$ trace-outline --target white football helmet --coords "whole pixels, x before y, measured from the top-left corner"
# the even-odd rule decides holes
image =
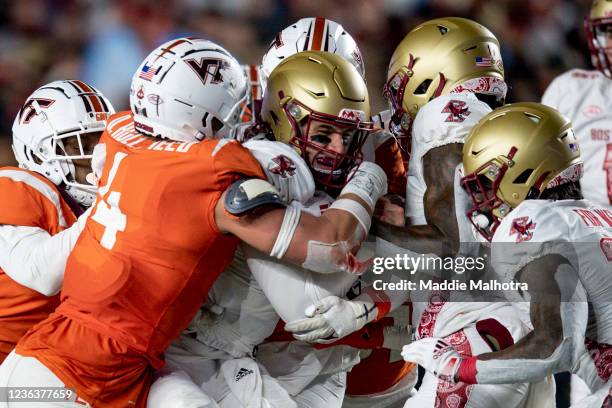
[[[14,153],[20,167],[40,173],[58,186],[64,184],[66,192],[81,205],[90,206],[96,198],[97,186],[76,182],[73,159],[91,159],[92,151],[85,151],[82,141],[83,135],[103,131],[107,117],[115,112],[112,105],[98,90],[80,80],[62,80],[52,82],[39,88],[29,96],[17,115],[12,128]],[[76,136],[80,152],[75,155],[68,154],[64,146],[64,141]]]
[[[278,33],[263,58],[261,68],[261,79],[264,90],[268,78],[273,69],[287,57],[302,51],[324,51],[336,54],[348,60],[365,80],[365,69],[361,52],[352,36],[338,23],[321,17],[310,17],[301,19]]]
[[[218,138],[231,137],[235,133],[248,100],[248,91],[247,80],[241,66],[231,54],[219,45],[207,40],[195,38],[181,38],[164,43],[148,55],[133,76],[130,91],[130,104],[134,117],[135,128],[142,133],[183,142],[201,141],[206,136]]]

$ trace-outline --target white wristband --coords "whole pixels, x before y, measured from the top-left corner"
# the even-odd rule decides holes
[[[359,222],[365,233],[367,234],[370,228],[371,224],[371,217],[367,209],[362,206],[361,204],[356,201],[349,199],[338,199],[332,203],[329,209],[336,209],[346,211],[352,214]]]
[[[280,259],[284,256],[290,244],[298,225],[301,214],[301,210],[292,206],[287,206],[285,212],[283,221],[274,245],[270,253],[270,256]]]

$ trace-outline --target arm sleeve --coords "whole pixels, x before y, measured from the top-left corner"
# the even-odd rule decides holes
[[[58,293],[62,285],[67,258],[85,224],[89,211],[84,214],[69,228],[52,236],[46,231],[37,227],[6,225],[0,226],[0,266],[7,275],[18,283],[42,294],[48,296]]]

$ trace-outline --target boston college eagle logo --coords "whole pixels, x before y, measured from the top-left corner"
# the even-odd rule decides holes
[[[449,113],[449,115],[444,122],[455,122],[459,123],[464,121],[471,113],[467,107],[465,101],[455,100],[450,100],[447,105],[443,108],[442,113]]]
[[[19,115],[21,123],[25,124],[29,123],[32,118],[37,114],[33,104],[35,102],[37,102],[40,108],[45,109],[52,105],[56,100],[41,98],[32,98],[28,99],[21,109]]]
[[[211,78],[210,81],[211,84],[217,84],[223,82],[222,70],[229,68],[229,64],[226,60],[214,58],[205,58],[203,57],[199,59],[187,59],[183,60],[194,70],[205,86],[209,77]]]
[[[526,215],[525,217],[520,217],[513,220],[511,226],[510,231],[510,235],[517,234],[516,242],[522,242],[531,240],[533,236],[533,231],[537,225],[531,221]]]
[[[293,176],[295,173],[296,168],[295,164],[291,159],[284,155],[278,155],[272,159],[274,166],[269,168],[272,173],[280,175],[283,178],[287,178]]]

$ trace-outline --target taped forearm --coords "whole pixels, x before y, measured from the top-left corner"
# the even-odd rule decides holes
[[[461,363],[456,375],[456,381],[465,382],[471,384],[503,384],[521,382],[536,382],[551,374],[571,369],[571,340],[566,337],[549,357],[545,359],[502,359],[480,360],[476,357],[470,357],[462,359]]]
[[[48,296],[58,293],[62,286],[66,261],[70,252],[73,248],[84,226],[86,215],[83,215],[72,227],[52,236],[45,230],[35,227],[4,225],[0,226],[0,266],[6,274],[18,283],[42,294]]]

